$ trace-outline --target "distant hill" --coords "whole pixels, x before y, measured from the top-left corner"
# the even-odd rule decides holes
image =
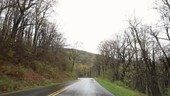
[[[90,77],[92,76],[92,72],[91,70],[95,62],[96,58],[96,55],[98,55],[90,52],[89,52],[81,50],[73,49],[67,49],[69,48],[65,49],[66,52],[69,58],[70,64],[72,67],[71,67],[78,77]],[[74,57],[75,57],[77,58],[73,60]]]
[[[96,54],[89,52],[81,50],[75,49],[65,48],[66,52],[70,55],[72,54],[76,54],[77,55],[76,64],[90,65],[93,65],[94,60],[96,56]]]

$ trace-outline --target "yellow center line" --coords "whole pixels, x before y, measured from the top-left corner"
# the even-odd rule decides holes
[[[59,90],[53,93],[48,95],[49,96],[56,96],[62,92],[74,86],[74,84],[75,86],[77,82],[75,83],[70,85]]]

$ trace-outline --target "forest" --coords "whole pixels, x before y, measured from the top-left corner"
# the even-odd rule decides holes
[[[170,96],[170,49],[169,51],[170,45],[170,34],[169,32],[170,28],[169,23],[170,25],[170,4],[169,0],[159,0],[159,1],[156,8],[154,9],[156,10],[160,13],[161,21],[157,24],[151,26],[143,23],[142,20],[136,17],[130,18],[127,22],[129,26],[123,31],[121,35],[119,35],[115,36],[115,38],[108,40],[102,41],[99,45],[100,55],[96,55],[96,62],[95,62],[93,67],[97,76],[102,76],[109,79],[114,81],[119,80],[123,82],[132,88],[144,93],[148,94],[148,96]]]
[[[66,46],[66,38],[64,38],[63,34],[58,31],[57,25],[49,21],[48,18],[49,14],[53,12],[52,6],[53,7],[56,0],[0,0],[0,92],[7,92],[22,89],[29,86],[36,86],[50,84],[56,82],[60,82],[76,78],[77,77],[100,77],[107,78],[113,81],[121,81],[131,88],[138,91],[146,94],[149,96],[170,96],[170,24],[170,4],[169,0],[159,0],[156,9],[160,15],[160,23],[153,25],[148,25],[143,23],[142,20],[137,17],[127,18],[128,27],[123,31],[121,35],[118,35],[114,38],[109,40],[105,40],[100,43],[98,47],[100,52],[99,54],[93,54],[78,50],[65,48]]]
[[[58,32],[57,25],[53,23],[51,23],[48,19],[49,14],[53,12],[52,8],[56,1],[54,0],[0,0],[0,92],[5,92],[17,90],[26,88],[29,86],[35,87],[35,86],[51,84],[51,83],[64,81],[72,78],[71,71],[70,72],[67,56],[64,50],[65,43],[65,39],[62,34]]]

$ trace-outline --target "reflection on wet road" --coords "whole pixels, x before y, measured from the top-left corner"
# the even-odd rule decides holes
[[[58,96],[115,96],[113,95],[105,89],[99,84],[98,85],[97,81],[92,78],[79,78],[78,82],[77,82],[65,89],[66,90],[57,95]]]

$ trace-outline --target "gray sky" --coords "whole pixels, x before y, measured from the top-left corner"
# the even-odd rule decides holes
[[[114,37],[115,34],[120,34],[127,26],[127,20],[133,16],[135,13],[136,17],[138,17],[142,18],[142,20],[146,23],[151,24],[155,23],[158,17],[157,13],[156,15],[156,10],[153,9],[155,0],[58,0],[58,2],[55,9],[56,13],[52,20],[58,23],[59,25],[59,29],[64,35],[67,39],[67,44],[71,44],[71,46],[75,46],[74,44],[77,42],[81,43],[81,46],[77,47],[79,49],[95,53],[98,53],[97,47],[100,42]]]

